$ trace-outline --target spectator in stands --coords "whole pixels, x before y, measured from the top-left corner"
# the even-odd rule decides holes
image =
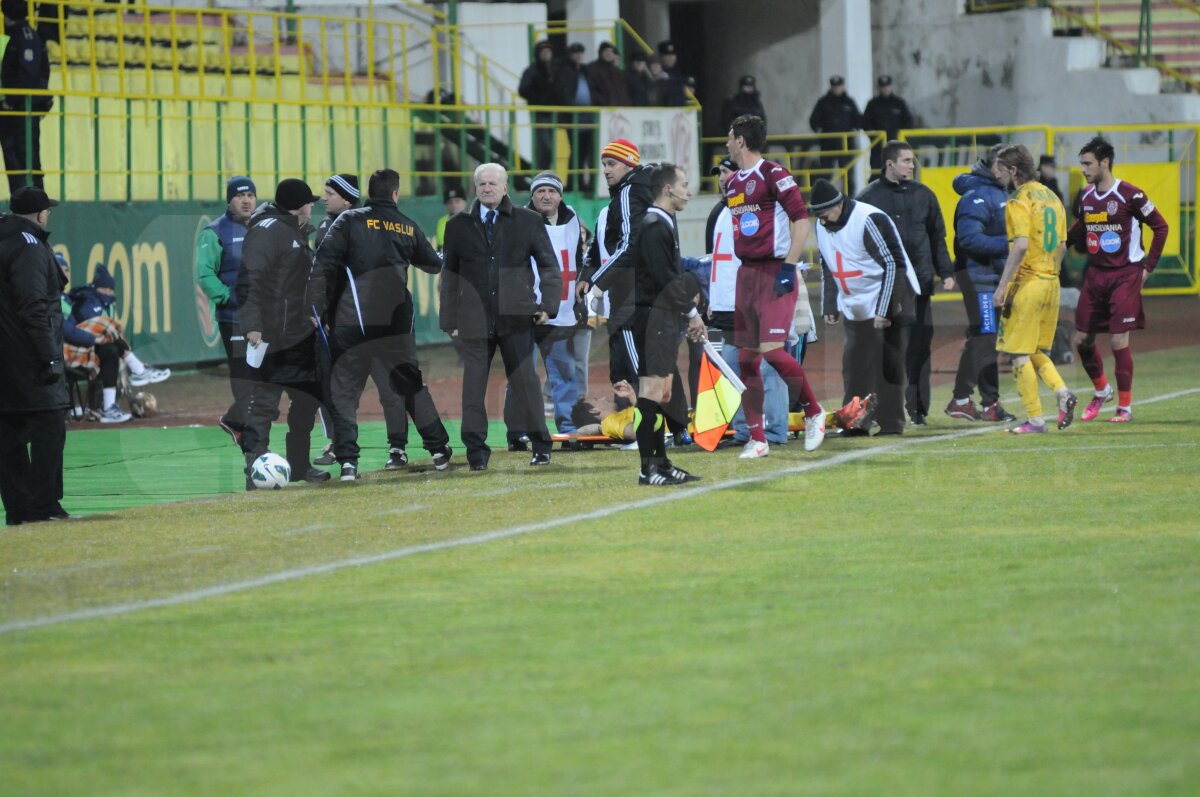
[[[476,201],[467,213],[459,214],[448,223],[441,291],[440,328],[463,341],[462,437],[471,471],[487,470],[491,450],[487,443],[486,397],[489,368],[498,348],[514,395],[523,416],[521,427],[529,436],[533,447],[532,466],[548,465],[552,443],[545,422],[541,393],[533,361],[534,327],[547,324],[558,312],[561,294],[561,273],[541,216],[525,208],[515,207],[509,198],[507,172],[497,163],[480,164],[475,173]],[[534,293],[535,273],[539,281],[541,302]]]
[[[900,130],[912,128],[914,123],[912,115],[905,101],[894,93],[891,75],[881,75],[877,80],[878,93],[867,104],[863,114],[862,125],[863,129],[869,131],[883,131],[885,135],[884,139],[872,149],[870,165],[874,171],[882,167],[882,151],[886,142],[898,139]]]
[[[721,113],[721,130],[727,132],[731,126],[734,119],[743,115],[752,115],[760,117],[766,122],[767,118],[760,94],[757,89],[755,76],[746,74],[740,78],[737,92],[724,101]]]
[[[686,104],[686,98],[681,82],[673,78],[664,71],[660,60],[656,57],[652,57],[647,60],[650,79],[647,90],[647,105],[656,107],[665,106],[681,106]]]
[[[63,454],[66,436],[64,409],[70,406],[64,377],[62,323],[58,305],[63,279],[47,239],[50,209],[58,204],[40,188],[26,187],[13,193],[9,214],[0,217],[0,350],[3,354],[4,377],[0,382],[0,493],[8,525],[70,518],[60,503],[63,496]]]
[[[101,379],[103,405],[96,416],[102,423],[118,423],[128,421],[132,416],[117,406],[117,393],[120,365],[123,360],[130,371],[130,384],[137,387],[161,382],[170,377],[170,370],[148,367],[134,354],[125,335],[123,325],[114,317],[115,281],[104,265],[98,265],[91,282],[64,295],[64,308],[70,307],[64,322],[64,358],[68,367],[86,370],[90,380]],[[65,259],[60,262],[65,276],[69,274]]]
[[[1057,178],[1056,165],[1055,159],[1053,155],[1042,155],[1039,160],[1037,181],[1049,188],[1065,204],[1065,196],[1059,185]]]
[[[624,73],[618,64],[618,57],[614,45],[609,42],[602,42],[598,51],[598,58],[587,66],[587,79],[592,88],[593,103],[605,107],[628,106],[632,104]]]
[[[954,289],[954,269],[946,244],[946,229],[936,194],[928,187],[915,180],[916,163],[913,148],[906,142],[891,140],[883,150],[883,172],[880,178],[869,184],[857,199],[879,209],[892,218],[917,276],[919,289],[915,302],[915,317],[907,347],[907,383],[905,401],[912,425],[924,426],[930,408],[931,347],[933,336],[931,300],[937,283],[947,292]]]
[[[291,481],[326,482],[331,475],[312,466],[310,459],[311,434],[320,404],[315,355],[315,329],[305,292],[314,259],[309,243],[311,208],[318,199],[303,180],[289,178],[278,183],[274,201],[259,208],[250,219],[237,284],[240,319],[247,346],[253,349],[266,345],[248,406],[247,419],[241,442],[247,465],[247,490],[255,489],[249,477],[249,466],[268,449],[271,424],[278,418],[280,398],[286,391],[290,400],[285,454],[291,469]]]
[[[560,105],[585,107],[595,105],[594,89],[589,80],[584,61],[586,49],[583,44],[576,42],[569,46],[567,59],[560,65],[556,77]],[[571,145],[571,174],[578,174],[578,181],[572,180],[572,184],[585,193],[590,193],[592,184],[592,166],[594,159],[596,117],[594,113],[576,113],[568,126]]]
[[[558,104],[555,87],[555,79],[553,59],[553,49],[549,41],[541,40],[535,47],[535,60],[524,72],[520,79],[518,93],[531,106],[552,106]],[[540,169],[550,168],[553,162],[554,126],[554,112],[533,110],[532,115],[535,148],[534,153],[534,167]]]
[[[958,175],[953,182],[954,189],[960,196],[954,216],[956,277],[960,288],[968,319],[965,344],[960,357],[952,398],[944,411],[952,418],[975,421],[1006,422],[1016,419],[999,404],[999,381],[996,346],[997,321],[994,309],[993,296],[1007,260],[1008,250],[1005,211],[1008,194],[992,173],[995,155],[1007,145],[996,144],[982,156],[969,173]],[[978,386],[982,406],[978,408],[970,398]]]
[[[637,106],[649,106],[648,92],[654,82],[650,74],[648,64],[648,56],[639,50],[634,52],[627,57],[628,65],[625,72],[625,76],[628,94],[632,105]]]
[[[467,206],[465,191],[459,184],[445,190],[443,200],[446,214],[440,218],[437,223],[436,233],[433,244],[439,253],[443,249],[444,243],[445,227],[450,218],[464,211]]]
[[[40,155],[40,126],[42,118],[54,104],[50,95],[9,94],[3,99],[2,110],[14,114],[0,116],[0,141],[12,194],[28,183],[40,188],[44,185]],[[49,87],[50,65],[45,44],[37,32],[29,25],[26,17],[29,4],[26,0],[1,0],[0,7],[3,11],[5,32],[10,39],[0,62],[0,85],[9,90],[44,90]]]
[[[673,43],[667,39],[658,44],[657,51],[664,73],[670,77],[682,83],[685,76],[679,67],[676,49]]]
[[[862,128],[862,117],[854,100],[846,93],[844,77],[835,74],[829,80],[829,90],[817,102],[810,116],[810,126],[814,132],[822,134],[848,134]],[[847,150],[853,149],[851,137],[844,135],[828,135],[820,139],[820,149],[828,154],[821,157],[821,168],[828,171],[830,180],[837,181],[839,171],[851,161]],[[847,174],[846,193],[852,195],[856,192],[853,171]]]
[[[198,238],[195,259],[197,278],[200,289],[216,307],[216,318],[227,362],[233,402],[219,420],[219,426],[229,434],[238,446],[246,421],[246,411],[255,378],[245,359],[245,341],[238,323],[238,299],[236,286],[247,223],[257,204],[256,185],[248,177],[236,176],[227,181],[226,192],[227,207],[224,214],[201,231]]]

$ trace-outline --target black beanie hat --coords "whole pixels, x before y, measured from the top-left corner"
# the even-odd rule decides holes
[[[275,204],[283,210],[298,210],[308,204],[318,201],[319,197],[315,196],[306,182],[296,178],[288,178],[278,184],[275,195]]]
[[[842,192],[831,183],[822,177],[814,183],[810,194],[809,205],[809,211],[816,212],[829,209],[842,202],[844,198]]]
[[[359,201],[360,195],[358,179],[355,175],[349,174],[335,174],[325,182],[326,186],[331,188],[340,196],[348,202],[355,205]]]
[[[92,279],[92,285],[96,288],[103,288],[115,290],[115,280],[105,265],[98,265],[95,270]]]
[[[236,176],[227,181],[226,194],[226,200],[227,204],[236,196],[241,193],[248,192],[257,195],[256,185],[248,177]]]

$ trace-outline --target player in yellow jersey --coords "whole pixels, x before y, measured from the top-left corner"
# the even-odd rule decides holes
[[[1006,204],[1006,227],[1011,250],[994,296],[995,307],[1002,308],[996,349],[1012,356],[1017,389],[1028,416],[1026,422],[1008,431],[1019,434],[1046,432],[1038,386],[1038,377],[1056,393],[1058,402],[1058,429],[1065,429],[1073,421],[1076,397],[1067,387],[1049,356],[1059,315],[1059,270],[1065,251],[1065,211],[1058,197],[1049,189],[1037,182],[1032,153],[1022,145],[1009,145],[997,154],[991,170],[998,181],[1006,190],[1014,191]]]

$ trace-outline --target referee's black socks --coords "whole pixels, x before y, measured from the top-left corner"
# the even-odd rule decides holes
[[[656,443],[661,434],[660,405],[656,402],[640,396],[637,401],[637,409],[640,414],[640,420],[635,430],[640,455],[644,464],[653,460],[656,455]]]

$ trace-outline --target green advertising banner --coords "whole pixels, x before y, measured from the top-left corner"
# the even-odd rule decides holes
[[[197,286],[194,260],[198,233],[226,210],[222,203],[176,202],[96,203],[70,202],[55,208],[50,220],[51,244],[70,263],[72,287],[89,282],[97,266],[104,264],[116,280],[117,298],[115,310],[140,358],[157,364],[170,365],[222,360],[224,355],[211,304]],[[419,344],[447,342],[447,337],[438,327],[437,277],[411,268],[408,278],[417,313],[415,329]],[[437,221],[445,212],[439,198],[426,197],[401,200],[401,210],[413,218],[432,239]],[[585,201],[575,204],[585,221],[593,220],[599,202]],[[321,205],[314,208],[314,222],[320,222]],[[528,197],[513,197],[523,203]]]

